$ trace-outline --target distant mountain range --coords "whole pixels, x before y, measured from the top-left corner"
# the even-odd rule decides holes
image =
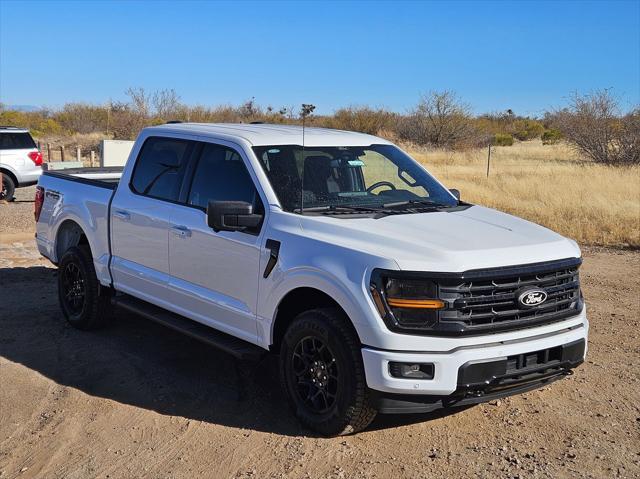
[[[13,110],[17,111],[30,112],[37,111],[41,109],[42,108],[37,106],[31,105],[16,105],[7,104],[3,105],[6,110]]]

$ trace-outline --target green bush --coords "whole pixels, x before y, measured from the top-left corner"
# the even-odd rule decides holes
[[[544,131],[544,126],[539,122],[535,120],[529,119],[522,119],[516,120],[513,124],[513,136],[519,140],[524,141],[531,140],[536,138],[540,138]]]
[[[503,134],[498,133],[494,137],[493,145],[498,146],[512,146],[514,142],[513,136],[509,134]]]
[[[552,145],[557,143],[562,140],[562,133],[558,129],[552,128],[544,131],[542,135],[542,141],[543,145]]]
[[[38,136],[50,134],[59,134],[63,133],[64,128],[54,119],[49,116],[49,112],[44,110],[30,112],[26,112],[13,110],[0,110],[0,125],[9,126],[13,126],[30,129],[34,136]]]

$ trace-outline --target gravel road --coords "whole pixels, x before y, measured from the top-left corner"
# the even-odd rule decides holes
[[[426,415],[380,416],[367,430],[354,436],[331,439],[319,438],[297,425],[278,387],[274,360],[237,368],[229,357],[142,319],[123,314],[105,331],[85,333],[72,329],[63,320],[56,301],[56,270],[36,253],[33,240],[32,202],[0,205],[0,478],[191,478],[195,477],[234,478],[455,478],[500,477],[569,478],[640,477],[640,252],[586,248],[582,276],[591,324],[588,360],[574,375],[541,390],[484,405]],[[18,190],[19,201],[34,196],[28,190]]]

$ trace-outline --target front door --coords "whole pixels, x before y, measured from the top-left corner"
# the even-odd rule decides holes
[[[203,323],[251,342],[257,342],[256,310],[257,302],[260,254],[259,227],[245,232],[215,232],[207,225],[206,208],[209,200],[226,200],[245,201],[254,204],[254,213],[263,212],[262,202],[241,154],[233,148],[219,144],[205,143],[196,162],[185,204],[174,206],[169,233],[169,246],[170,288],[172,299],[182,314]]]

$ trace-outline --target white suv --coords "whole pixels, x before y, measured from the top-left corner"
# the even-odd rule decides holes
[[[20,128],[7,126],[0,126],[0,174],[2,174],[2,188],[0,192],[0,199],[12,200],[16,187],[28,186],[36,183],[42,172],[42,166],[43,158],[28,130]]]

